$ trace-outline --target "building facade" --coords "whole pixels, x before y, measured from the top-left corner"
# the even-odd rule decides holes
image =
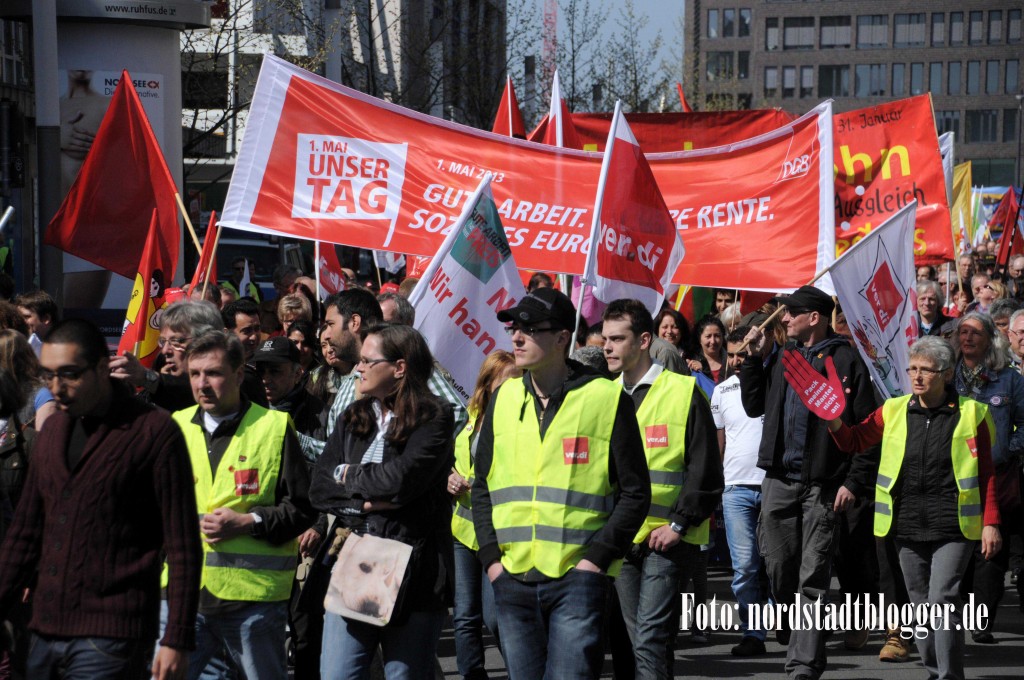
[[[957,161],[971,160],[975,185],[1007,185],[1021,181],[1016,177],[1024,83],[1020,71],[1024,50],[1021,0],[990,0],[983,3],[951,0],[872,2],[861,0],[824,0],[815,2],[792,0],[689,0],[686,7],[687,90],[698,109],[757,108],[777,107],[800,115],[820,101],[833,98],[835,110],[841,112],[930,92],[939,133],[955,132]]]

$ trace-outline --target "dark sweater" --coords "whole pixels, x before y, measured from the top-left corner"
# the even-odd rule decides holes
[[[182,433],[167,413],[137,400],[115,383],[114,399],[107,415],[87,439],[79,465],[70,473],[66,463],[66,450],[74,420],[62,411],[51,416],[37,438],[33,460],[14,522],[0,550],[0,616],[5,617],[38,571],[38,579],[34,587],[30,628],[39,634],[61,637],[105,637],[151,641],[157,636],[160,599],[160,576],[164,553],[170,568],[169,620],[161,645],[183,650],[193,648],[201,568],[201,557],[192,471]]]

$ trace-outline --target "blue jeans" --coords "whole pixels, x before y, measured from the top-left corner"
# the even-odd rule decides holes
[[[386,680],[433,680],[436,650],[447,612],[439,611],[413,612],[403,624],[380,627],[347,619],[327,611],[325,616],[321,662],[321,680],[365,680],[369,677],[370,665],[380,644]]]
[[[65,638],[44,637],[32,632],[30,640],[26,672],[26,678],[50,679],[58,677],[64,680],[140,680],[149,676],[152,653],[152,642],[143,642],[138,640],[95,637]]]
[[[607,575],[573,569],[560,579],[537,583],[520,582],[503,572],[493,583],[501,645],[510,680],[582,680],[600,677],[604,654],[601,631],[611,580]]]
[[[761,588],[759,577],[762,562],[757,543],[757,526],[761,511],[761,492],[745,486],[727,485],[722,496],[723,513],[727,540],[733,571],[732,590],[739,606],[740,628],[742,634],[764,641],[767,633],[763,630],[749,629],[748,606],[765,604],[767,599]]]
[[[210,663],[218,664],[217,659],[226,651],[233,664],[247,680],[287,680],[286,642],[287,601],[273,602],[254,602],[235,612],[213,615],[198,613],[196,631],[196,649],[190,654],[188,673],[189,680],[204,680],[210,676]]]
[[[494,607],[493,589],[475,553],[456,539],[454,545],[455,580],[456,584],[453,614],[454,634],[458,672],[463,677],[486,677],[482,625],[486,625],[497,640],[497,628]]]
[[[637,680],[670,680],[673,676],[674,641],[677,634],[680,602],[679,584],[684,562],[699,558],[700,546],[681,542],[665,553],[651,551],[644,545],[634,546],[628,553],[615,586],[627,631],[634,653]]]

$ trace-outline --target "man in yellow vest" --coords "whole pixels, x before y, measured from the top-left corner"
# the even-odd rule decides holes
[[[242,393],[244,351],[238,338],[227,331],[212,331],[192,340],[186,355],[188,375],[197,406],[173,414],[184,434],[192,464],[204,554],[197,633],[197,647],[190,660],[190,677],[197,678],[214,657],[225,652],[244,678],[251,679],[287,679],[285,648],[287,608],[296,566],[297,536],[310,526],[314,516],[308,500],[309,475],[288,413],[267,410],[246,400]]]
[[[638,300],[613,300],[603,314],[604,352],[610,371],[621,374],[617,381],[635,407],[651,479],[651,505],[640,531],[636,534],[615,585],[629,637],[633,647],[637,679],[673,678],[673,644],[678,628],[680,601],[678,589],[684,563],[698,561],[701,547],[709,542],[709,518],[721,499],[724,485],[723,472],[710,406],[692,377],[672,373],[650,359],[649,349],[654,328],[651,312]]]
[[[493,585],[502,650],[511,680],[543,678],[599,678],[603,659],[601,628],[612,577],[618,573],[622,558],[648,513],[651,487],[634,409],[619,386],[567,357],[576,320],[574,307],[565,294],[550,288],[539,288],[497,316],[508,324],[516,366],[525,370],[523,377],[506,380],[489,404],[479,435],[472,498],[480,558]]]

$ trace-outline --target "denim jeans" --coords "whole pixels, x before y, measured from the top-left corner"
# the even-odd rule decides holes
[[[582,680],[599,678],[603,662],[602,623],[611,584],[610,576],[572,569],[560,579],[536,583],[523,583],[503,572],[493,583],[501,645],[510,680]]]
[[[453,614],[454,637],[458,672],[464,678],[486,678],[482,626],[485,625],[498,640],[493,590],[484,570],[474,551],[455,539],[454,548],[455,579],[456,584]]]
[[[615,582],[615,586],[628,635],[634,651],[636,678],[644,680],[669,680],[673,677],[674,641],[678,631],[678,620],[680,603],[679,584],[683,563],[699,559],[700,546],[680,542],[666,553],[655,552],[641,544],[632,547]]]
[[[49,679],[58,677],[64,680],[141,680],[149,676],[152,653],[152,642],[97,637],[59,638],[47,637],[32,633],[30,638],[26,674],[27,678]]]
[[[325,614],[323,645],[321,656],[321,679],[326,680],[368,680],[370,667],[379,644],[381,648],[385,677],[389,680],[434,680],[434,658],[447,611],[412,612],[402,625],[375,626],[361,622],[351,621],[330,612]]]
[[[226,651],[222,651],[208,662],[200,675],[199,680],[237,680],[237,672],[231,666],[226,657]],[[169,613],[167,599],[161,599],[159,626],[159,632],[153,653],[153,660],[160,649],[160,642],[164,635],[168,621]]]
[[[762,641],[767,638],[764,629],[749,629],[748,606],[766,604],[767,598],[761,587],[759,575],[762,563],[757,544],[757,526],[761,511],[761,492],[747,486],[727,485],[722,496],[723,516],[727,541],[733,569],[732,590],[739,607],[740,629],[743,636],[750,636]]]
[[[197,614],[196,647],[189,659],[188,676],[190,680],[205,680],[211,673],[210,663],[219,665],[217,659],[226,651],[233,664],[247,680],[287,680],[286,639],[287,601],[273,602],[254,602],[237,611],[215,615]]]

